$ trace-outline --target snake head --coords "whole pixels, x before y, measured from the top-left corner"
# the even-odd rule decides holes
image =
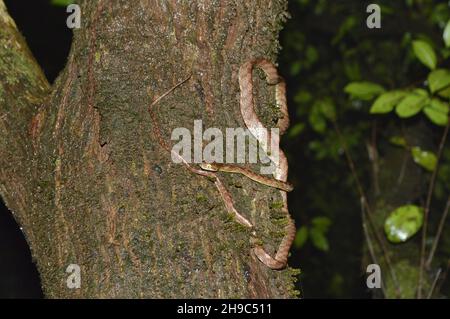
[[[203,162],[199,164],[202,169],[208,171],[217,172],[218,170],[218,169],[214,164],[210,163],[207,163]]]

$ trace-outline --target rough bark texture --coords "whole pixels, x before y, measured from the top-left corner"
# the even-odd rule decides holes
[[[212,182],[189,172],[183,165],[171,163],[170,154],[156,142],[147,108],[151,101],[191,74],[190,80],[159,103],[156,112],[165,137],[169,142],[172,129],[182,127],[192,129],[194,119],[202,119],[205,127],[243,127],[238,104],[239,92],[237,73],[239,66],[248,59],[262,56],[274,60],[279,49],[277,37],[286,15],[286,0],[234,1],[186,1],[118,0],[81,1],[82,28],[76,31],[67,65],[51,89],[0,1],[0,194],[23,228],[39,270],[46,297],[157,297],[287,298],[297,296],[293,285],[295,270],[274,271],[265,267],[250,254],[249,234],[230,218]],[[273,252],[283,234],[283,219],[277,218],[276,203],[281,200],[278,192],[238,176],[221,175],[235,198],[236,205],[258,228],[268,249]],[[79,264],[82,270],[82,289],[67,289],[65,268],[70,264]],[[273,103],[273,92],[259,80],[259,88],[255,91],[262,106]],[[260,110],[268,125],[276,114]]]

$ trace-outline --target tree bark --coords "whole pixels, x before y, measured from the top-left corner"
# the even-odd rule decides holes
[[[74,31],[74,38],[67,65],[51,88],[0,0],[0,190],[2,197],[23,229],[39,271],[45,295],[50,298],[192,298],[288,298],[297,296],[294,286],[296,270],[273,271],[261,264],[251,253],[249,232],[239,227],[226,211],[220,196],[211,181],[193,174],[182,165],[173,163],[169,154],[157,141],[147,109],[151,101],[191,74],[190,80],[163,99],[155,110],[164,138],[170,142],[171,131],[179,126],[192,129],[194,120],[201,119],[205,127],[245,127],[240,116],[237,74],[240,65],[249,59],[262,56],[274,60],[279,48],[277,37],[286,16],[286,0],[234,1],[196,1],[116,0],[81,1],[82,28]],[[280,201],[279,192],[237,176],[221,175],[240,211],[256,225],[268,250],[274,252],[283,233],[282,221],[274,219],[273,202]],[[81,289],[68,289],[66,269],[71,263],[81,266]],[[261,80],[256,93],[261,106],[274,102],[273,93]],[[261,110],[261,115],[268,123],[275,114]]]

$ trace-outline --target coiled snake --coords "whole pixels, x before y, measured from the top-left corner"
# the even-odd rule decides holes
[[[283,201],[282,210],[285,214],[287,219],[284,236],[274,257],[270,256],[262,246],[258,245],[253,248],[253,252],[262,263],[272,269],[283,269],[286,265],[289,251],[295,236],[296,231],[294,223],[289,214],[286,191],[292,191],[292,186],[287,182],[288,164],[286,157],[280,148],[278,158],[274,157],[268,145],[272,138],[275,142],[275,147],[279,146],[279,136],[285,132],[289,125],[289,118],[286,99],[286,86],[284,81],[278,74],[276,67],[268,60],[260,58],[251,60],[243,64],[239,70],[240,100],[240,109],[244,122],[248,129],[258,141],[266,154],[275,165],[274,179],[269,177],[257,174],[247,169],[235,165],[214,163],[204,163],[200,164],[201,169],[197,169],[191,165],[177,153],[170,149],[161,136],[158,124],[152,108],[160,100],[189,79],[189,77],[175,86],[167,92],[153,101],[149,108],[155,134],[160,144],[168,151],[181,160],[188,169],[196,174],[208,177],[213,179],[228,211],[234,214],[237,221],[241,224],[252,229],[254,228],[251,222],[237,211],[234,205],[232,197],[216,173],[217,171],[242,174],[259,183],[279,189]],[[281,115],[278,121],[279,135],[271,136],[270,132],[259,119],[254,109],[253,80],[252,72],[255,67],[262,69],[265,73],[269,85],[275,85],[276,93],[276,103]],[[251,234],[256,235],[255,230]]]
[[[279,136],[273,137],[279,139],[280,135],[284,134],[289,125],[289,116],[287,108],[286,95],[286,86],[284,81],[278,74],[276,67],[269,61],[265,59],[254,59],[243,64],[239,70],[240,100],[240,107],[242,116],[245,124],[252,134],[258,139],[258,133],[261,129],[266,130],[265,136],[269,137],[267,141],[270,141],[271,133],[267,130],[259,119],[254,109],[253,84],[253,79],[252,72],[254,67],[258,67],[264,71],[269,84],[275,84],[276,94],[276,102],[281,114],[278,121],[277,126],[279,129]],[[286,191],[280,190],[283,201],[283,205],[282,209],[286,215],[287,220],[287,224],[285,228],[285,235],[280,244],[277,252],[274,258],[269,255],[262,246],[258,246],[253,249],[255,254],[261,262],[273,269],[280,269],[286,266],[289,251],[295,236],[296,231],[294,223],[289,214],[288,208]],[[288,160],[280,148],[278,159],[274,161],[276,165],[275,179],[286,183],[288,174]],[[266,152],[266,154],[270,154],[266,141],[260,139],[259,141]],[[270,155],[267,155],[273,160]]]

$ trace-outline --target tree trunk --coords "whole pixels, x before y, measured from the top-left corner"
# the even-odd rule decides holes
[[[277,37],[286,16],[286,0],[234,1],[210,1],[102,0],[81,2],[82,27],[76,30],[67,65],[51,88],[0,0],[0,190],[2,197],[23,229],[38,268],[46,298],[82,297],[164,298],[287,298],[296,296],[294,270],[273,271],[261,264],[251,253],[250,236],[228,214],[214,184],[209,180],[191,173],[185,166],[173,163],[169,154],[157,141],[147,109],[151,101],[191,74],[190,80],[162,99],[155,111],[164,139],[170,142],[171,131],[179,126],[192,130],[194,120],[202,119],[205,128],[244,127],[239,110],[239,91],[237,72],[241,64],[254,57],[264,57],[274,60],[279,49]],[[284,228],[272,218],[271,202],[280,200],[279,192],[241,177],[221,175],[234,198],[237,208],[258,227],[269,252],[274,253]],[[81,289],[68,289],[66,269],[71,263],[81,266]],[[261,106],[274,101],[273,93],[261,80],[256,93]],[[266,120],[274,115],[263,111]]]

